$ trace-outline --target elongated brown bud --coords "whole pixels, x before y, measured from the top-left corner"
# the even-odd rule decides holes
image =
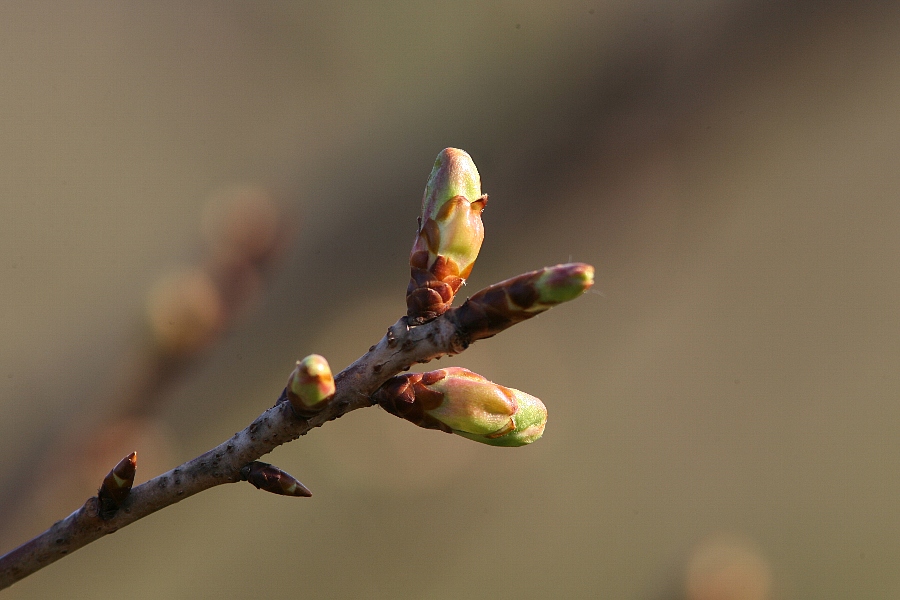
[[[470,156],[464,151],[448,147],[438,155],[426,186],[416,239],[410,256],[411,278],[407,291],[408,316],[410,324],[416,325],[432,320],[448,310],[458,289],[469,275],[480,250],[484,235],[481,215],[488,197],[481,194],[480,176]]]
[[[521,275],[490,286],[478,292],[455,311],[452,317],[470,342],[490,337],[517,323],[526,320],[563,302],[576,298],[593,285],[594,270],[592,266],[582,263],[569,263],[546,268]]]
[[[118,463],[106,476],[98,492],[98,497],[100,501],[100,518],[107,521],[112,518],[123,504],[130,492],[133,485],[136,472],[136,452],[132,452]]]
[[[449,432],[486,444],[498,446],[519,446],[531,443],[541,437],[547,420],[547,410],[540,400],[526,393],[493,383],[485,378],[464,368],[452,367],[426,373],[401,375],[389,379],[372,397],[384,409],[421,427]]]
[[[259,461],[254,461],[244,466],[240,472],[242,477],[257,488],[274,494],[301,497],[312,497],[311,491],[295,478],[284,471],[270,464]]]

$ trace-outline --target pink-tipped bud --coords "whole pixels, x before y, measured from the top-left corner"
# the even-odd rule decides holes
[[[411,278],[407,292],[408,317],[412,324],[420,324],[436,318],[448,310],[457,291],[471,272],[483,241],[484,233],[481,215],[488,198],[481,193],[480,177],[472,159],[465,151],[447,147],[437,157],[423,196],[422,214],[415,242],[410,256]]]
[[[375,401],[387,411],[421,427],[453,433],[486,444],[498,446],[519,446],[531,443],[541,437],[547,420],[546,408],[540,400],[523,392],[496,384],[464,368],[452,367],[421,374],[411,374],[396,376],[387,381],[374,395]]]
[[[287,390],[287,395],[292,407],[297,414],[303,416],[310,416],[323,409],[335,394],[335,382],[327,360],[322,356],[313,354],[298,362],[288,381]]]
[[[523,274],[485,288],[474,295],[455,311],[453,318],[469,342],[492,336],[515,324],[533,317],[561,303],[577,298],[594,284],[594,267],[584,263],[568,263],[554,266]]]
[[[100,518],[107,521],[112,518],[123,504],[130,493],[136,473],[136,452],[132,452],[118,463],[105,477],[98,492],[98,497],[100,501]]]

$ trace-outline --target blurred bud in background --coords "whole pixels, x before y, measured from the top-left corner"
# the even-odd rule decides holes
[[[203,241],[203,251],[193,265],[176,267],[159,277],[149,288],[143,318],[145,335],[134,336],[133,345],[125,350],[118,365],[109,370],[108,380],[94,386],[96,398],[83,401],[94,410],[62,425],[64,429],[35,441],[34,455],[39,471],[46,474],[41,485],[31,486],[27,492],[0,498],[0,541],[22,537],[19,531],[62,514],[74,501],[94,492],[107,469],[137,447],[142,455],[142,472],[146,478],[163,471],[171,462],[173,437],[157,417],[173,385],[212,348],[259,299],[266,276],[293,237],[293,229],[267,191],[255,186],[228,187],[212,194],[205,206],[197,237]],[[21,479],[22,473],[12,473],[11,480]]]
[[[239,311],[251,306],[261,292],[262,275],[283,253],[289,240],[293,238],[292,224],[287,223],[284,214],[266,189],[253,186],[236,186],[222,189],[211,196],[204,208],[201,225],[202,236],[208,247],[205,267],[218,286],[227,311]]]
[[[261,292],[264,273],[284,249],[286,229],[283,225],[280,210],[266,191],[258,187],[245,186],[227,188],[212,194],[204,208],[200,230],[206,247],[202,258],[197,265],[175,271],[161,277],[153,287],[148,300],[148,320],[159,353],[185,356],[204,350],[218,338],[240,313],[250,308],[258,299]]]
[[[163,354],[186,355],[195,353],[205,348],[218,336],[224,325],[226,313],[221,293],[208,273],[200,268],[190,268],[180,272],[174,272],[158,280],[149,294],[148,317],[154,340]]]
[[[772,575],[770,566],[763,556],[750,544],[738,538],[718,535],[702,540],[692,551],[687,566],[685,577],[685,599],[690,600],[770,600],[772,596]]]

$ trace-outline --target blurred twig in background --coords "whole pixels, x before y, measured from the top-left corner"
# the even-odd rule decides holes
[[[493,382],[464,368],[439,369],[423,374],[398,376],[412,366],[463,352],[475,341],[486,339],[582,295],[594,282],[594,267],[584,263],[556,265],[510,278],[477,292],[457,308],[450,309],[456,292],[473,266],[484,237],[481,215],[487,196],[482,194],[479,174],[468,153],[448,147],[438,155],[427,183],[414,247],[410,256],[411,282],[407,289],[408,311],[363,355],[333,378],[326,359],[315,354],[299,362],[277,402],[234,436],[191,460],[135,488],[136,452],[119,461],[104,479],[97,496],[90,497],[83,506],[41,533],[0,557],[0,588],[6,587],[98,539],[159,510],[215,486],[242,481],[278,495],[312,496],[303,484],[279,468],[256,460],[274,449],[356,409],[377,405],[422,427],[454,434],[488,445],[512,447],[528,445],[542,436],[547,420],[546,406],[534,396]],[[194,283],[190,277],[187,285],[166,283],[150,315],[157,341],[166,356],[193,353],[207,344],[220,325],[222,313],[210,287],[194,297]]]
[[[261,294],[266,275],[294,237],[293,227],[266,190],[254,187],[231,187],[213,194],[205,208],[200,229],[204,245],[199,261],[190,266],[176,268],[160,277],[150,290],[141,330],[135,337],[135,342],[110,373],[108,381],[97,386],[103,396],[91,402],[97,412],[80,415],[79,421],[67,424],[49,440],[42,440],[22,455],[32,457],[0,487],[6,493],[0,505],[0,543],[6,546],[34,526],[62,512],[70,502],[95,486],[99,473],[135,447],[143,448],[144,474],[152,474],[167,461],[166,437],[156,417],[167,398],[166,392],[210,351],[242,314],[254,307]],[[28,486],[19,484],[37,471],[43,475]]]

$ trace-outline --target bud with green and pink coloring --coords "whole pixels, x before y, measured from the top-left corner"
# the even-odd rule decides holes
[[[526,393],[496,384],[464,368],[452,367],[426,373],[401,375],[390,378],[372,397],[384,409],[421,427],[453,433],[483,443],[496,446],[520,446],[528,444],[540,438],[546,425],[547,409],[540,400]]]
[[[594,284],[594,267],[584,263],[569,263],[546,268],[520,275],[485,288],[471,297],[453,313],[452,317],[467,343],[492,336],[515,324],[533,317],[561,303],[577,298]]]
[[[335,382],[330,368],[326,359],[319,355],[313,354],[298,362],[289,379],[286,391],[287,396],[295,413],[301,416],[311,416],[324,408],[335,394]]]
[[[481,215],[488,198],[481,193],[480,176],[470,156],[465,151],[447,147],[438,155],[425,189],[418,232],[410,257],[411,277],[407,292],[408,318],[412,324],[420,324],[432,320],[448,310],[458,289],[469,275],[482,245],[484,233]]]

